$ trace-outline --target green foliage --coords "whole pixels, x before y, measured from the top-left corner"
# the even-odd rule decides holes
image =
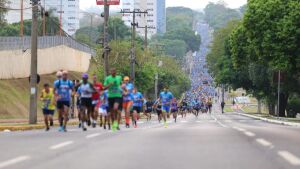
[[[237,19],[241,18],[241,16],[240,12],[234,9],[227,8],[227,7],[222,4],[216,3],[209,3],[205,8],[204,10],[205,14],[204,18],[207,23],[212,27],[215,29],[218,29],[223,27],[226,26],[226,25],[228,21]]]
[[[293,97],[295,98],[292,98],[289,100],[287,108],[288,116],[289,117],[295,118],[298,112],[299,114],[300,112],[300,98],[298,97],[299,98]]]
[[[6,24],[5,15],[7,12],[8,11],[4,8],[0,8],[0,25],[1,27],[5,25]],[[0,0],[0,6],[3,7],[7,6],[8,1],[6,0]]]
[[[53,16],[51,11],[49,11],[49,17],[46,18],[46,35],[54,35],[58,34],[59,30],[59,20],[58,18]],[[17,23],[9,24],[4,25],[0,30],[0,36],[19,36],[20,28],[20,22]],[[30,20],[24,20],[23,23],[23,31],[25,36],[30,36],[31,34],[31,29],[32,21]],[[38,20],[38,32],[41,37],[42,34],[42,20],[40,17]]]
[[[190,82],[187,75],[183,72],[179,64],[175,60],[175,59],[168,56],[157,56],[151,51],[142,51],[142,45],[137,44],[136,57],[137,61],[136,68],[136,85],[141,92],[146,93],[148,97],[154,98],[154,83],[155,73],[158,72],[159,74],[159,89],[161,89],[166,85],[170,86],[175,95],[179,97],[182,93],[190,87]],[[122,40],[124,41],[111,41],[110,46],[112,50],[109,56],[109,61],[110,67],[115,67],[120,75],[124,76],[128,76],[130,73],[130,41]],[[97,65],[97,69],[96,73],[100,81],[104,80],[103,64],[104,62],[102,55],[102,50],[98,49],[97,55],[94,59]],[[157,66],[158,61],[163,61],[163,67],[159,68]]]
[[[280,70],[284,78],[281,84],[280,103],[280,116],[284,116],[288,100],[288,96],[293,95],[299,95],[300,57],[300,2],[292,0],[285,1],[275,0],[254,0],[248,2],[243,22],[234,27],[229,26],[216,32],[213,45],[212,50],[208,57],[210,69],[216,77],[216,81],[224,83],[234,87],[242,87],[259,99],[264,99],[272,107],[276,101],[277,83],[273,81],[273,76],[276,71]]]

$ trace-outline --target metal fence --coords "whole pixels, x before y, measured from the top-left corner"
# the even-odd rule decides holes
[[[79,50],[84,52],[89,53],[94,57],[96,53],[95,50],[91,48],[87,45],[80,43],[72,38],[71,37],[55,36],[45,36],[41,37],[38,37],[38,48],[40,49],[53,47],[61,45],[65,45],[71,48]],[[0,37],[0,50],[14,50],[19,49],[26,50],[31,48],[31,39],[30,35],[25,37]]]

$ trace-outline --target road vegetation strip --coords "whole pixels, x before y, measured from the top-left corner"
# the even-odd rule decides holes
[[[11,166],[12,165],[28,160],[32,157],[26,155],[24,156],[20,156],[13,159],[7,160],[9,161],[0,162],[0,169]]]

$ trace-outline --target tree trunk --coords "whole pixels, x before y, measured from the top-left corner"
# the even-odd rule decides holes
[[[271,103],[268,103],[268,108],[270,116],[271,115],[275,115],[275,104]]]
[[[288,94],[284,93],[280,93],[280,97],[279,110],[279,116],[281,117],[285,117],[286,115],[285,111],[287,107],[288,99]]]
[[[261,100],[258,100],[258,108],[257,113],[261,114]]]

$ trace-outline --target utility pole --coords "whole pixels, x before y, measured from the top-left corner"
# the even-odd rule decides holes
[[[278,94],[277,103],[278,101],[277,106],[277,115],[279,118],[280,108],[280,89],[281,91],[280,87],[281,83],[280,85],[281,81],[281,72],[279,69],[278,74]]]
[[[93,21],[93,15],[90,15],[90,27],[91,29],[89,33],[90,39],[91,43],[92,41],[92,35]]]
[[[144,45],[145,51],[148,47],[148,29],[155,29],[155,27],[151,26],[149,26],[145,25],[147,26],[143,27],[138,26],[137,28],[144,28],[145,30],[145,34],[144,32],[145,36],[144,39],[145,37]]]
[[[132,11],[123,11],[123,10],[119,13],[126,14],[133,14],[133,19],[131,24],[132,26],[132,31],[131,48],[131,54],[130,61],[131,67],[130,74],[132,83],[134,84],[135,80],[135,71],[136,55],[135,46],[136,32],[136,28],[138,25],[138,23],[136,23],[136,14],[143,14],[145,15],[149,13],[146,11],[140,11],[139,9],[135,9]]]
[[[38,30],[38,4],[39,0],[31,0],[32,2],[32,21],[31,40],[31,65],[30,84],[30,102],[29,119],[29,123],[32,124],[36,124],[37,122],[37,62],[37,50]]]
[[[44,7],[42,8],[44,8],[43,13],[43,36],[47,35],[46,34],[46,18],[45,14],[46,10],[45,12],[46,8],[45,0],[42,2],[44,3]]]
[[[60,31],[60,36],[62,36],[62,8],[63,4],[62,6],[62,0],[60,2],[60,29],[59,33]]]
[[[24,25],[23,16],[23,11],[24,5],[23,1],[25,0],[20,0],[21,2],[21,16],[20,29],[20,35],[22,38],[24,34],[23,31],[24,33],[23,29]]]
[[[105,72],[105,76],[108,76],[109,74],[109,53],[110,49],[109,51],[108,38],[108,28],[109,12],[109,5],[107,4],[107,0],[104,0],[104,25],[103,42],[104,59],[104,66]]]

